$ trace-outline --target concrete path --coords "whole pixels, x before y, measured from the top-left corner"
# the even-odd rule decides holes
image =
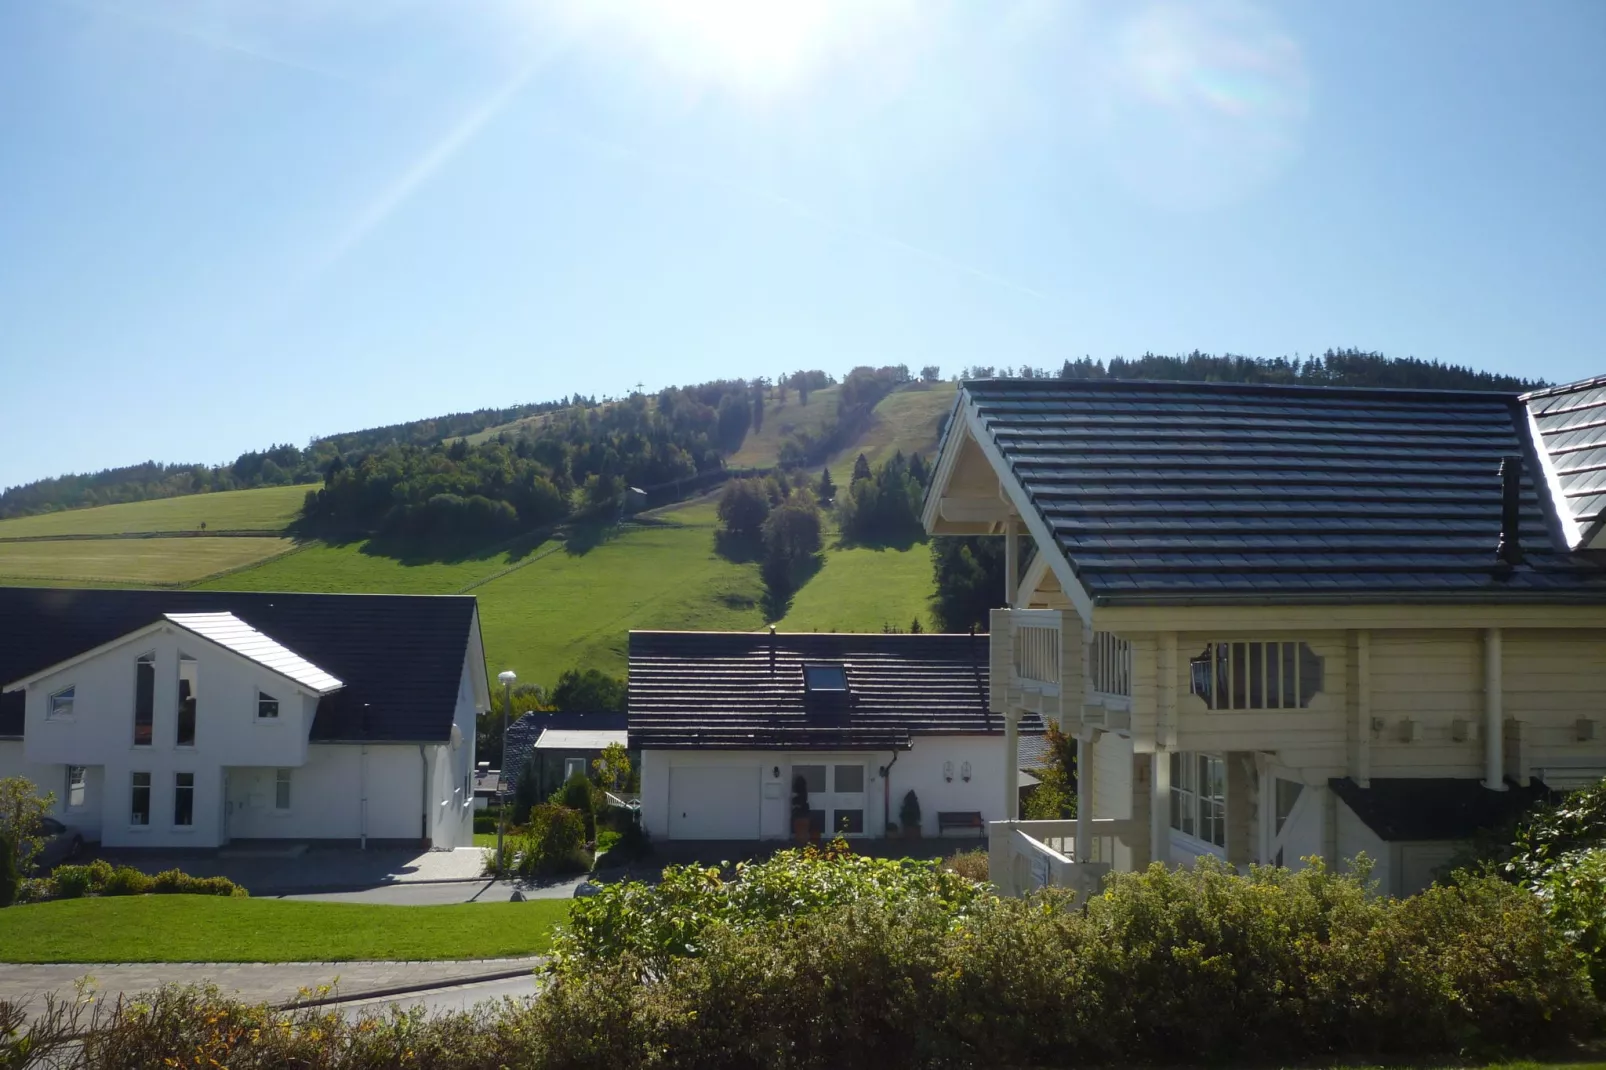
[[[510,975],[521,981],[544,961],[539,957],[442,962],[216,963],[0,965],[0,1001],[29,1004],[51,991],[62,997],[72,997],[77,980],[90,977],[97,997],[111,1004],[121,995],[131,996],[169,983],[188,984],[209,982],[244,1001],[280,1004],[296,1000],[303,990],[331,984],[335,994],[357,1002],[365,996],[405,987],[462,984]]]
[[[453,904],[475,902],[507,902],[515,889],[520,890],[526,899],[572,898],[576,887],[587,879],[585,875],[550,882],[532,883],[487,880],[432,883],[422,882],[399,882],[372,888],[284,894],[273,898],[314,901],[347,902],[411,906]]]

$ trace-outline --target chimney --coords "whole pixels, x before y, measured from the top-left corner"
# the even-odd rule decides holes
[[[1522,563],[1523,557],[1520,541],[1520,500],[1521,458],[1514,456],[1502,458],[1500,466],[1501,488],[1501,524],[1499,540],[1496,550],[1497,559],[1496,572],[1500,578],[1508,578],[1514,566]]]

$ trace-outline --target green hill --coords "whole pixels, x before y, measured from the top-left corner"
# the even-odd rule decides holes
[[[562,671],[578,665],[623,674],[627,633],[632,628],[752,630],[766,625],[757,563],[730,561],[714,552],[715,498],[676,505],[606,531],[587,528],[546,538],[527,538],[448,560],[412,560],[364,540],[349,543],[293,542],[286,533],[308,488],[297,486],[211,493],[0,520],[0,583],[87,585],[196,586],[210,589],[449,594],[471,591],[479,600],[488,661],[494,669],[511,666],[527,681],[551,684]],[[779,627],[786,630],[880,631],[886,623],[905,630],[917,614],[925,627],[932,585],[930,559],[923,544],[904,551],[829,546],[821,569],[796,595]],[[932,453],[940,420],[952,404],[954,385],[905,386],[883,399],[860,435],[829,462],[844,481],[858,452],[878,461],[895,451]],[[805,407],[792,391],[785,406],[767,405],[763,430],[751,434],[729,462],[735,466],[772,467],[787,436],[799,428],[817,429],[836,413],[839,387],[812,391]],[[259,537],[218,537],[220,531],[263,532]]]

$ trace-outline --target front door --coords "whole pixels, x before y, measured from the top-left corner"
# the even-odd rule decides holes
[[[867,806],[866,765],[858,762],[834,762],[827,764],[794,765],[792,769],[794,780],[801,778],[807,787],[809,815],[813,829],[828,838],[838,834],[850,837],[864,836],[866,832]]]

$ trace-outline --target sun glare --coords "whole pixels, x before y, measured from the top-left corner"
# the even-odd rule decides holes
[[[646,59],[676,75],[709,86],[748,94],[776,95],[795,90],[886,37],[914,9],[911,0],[623,0],[612,2],[576,4],[572,12],[591,28],[632,44]]]

